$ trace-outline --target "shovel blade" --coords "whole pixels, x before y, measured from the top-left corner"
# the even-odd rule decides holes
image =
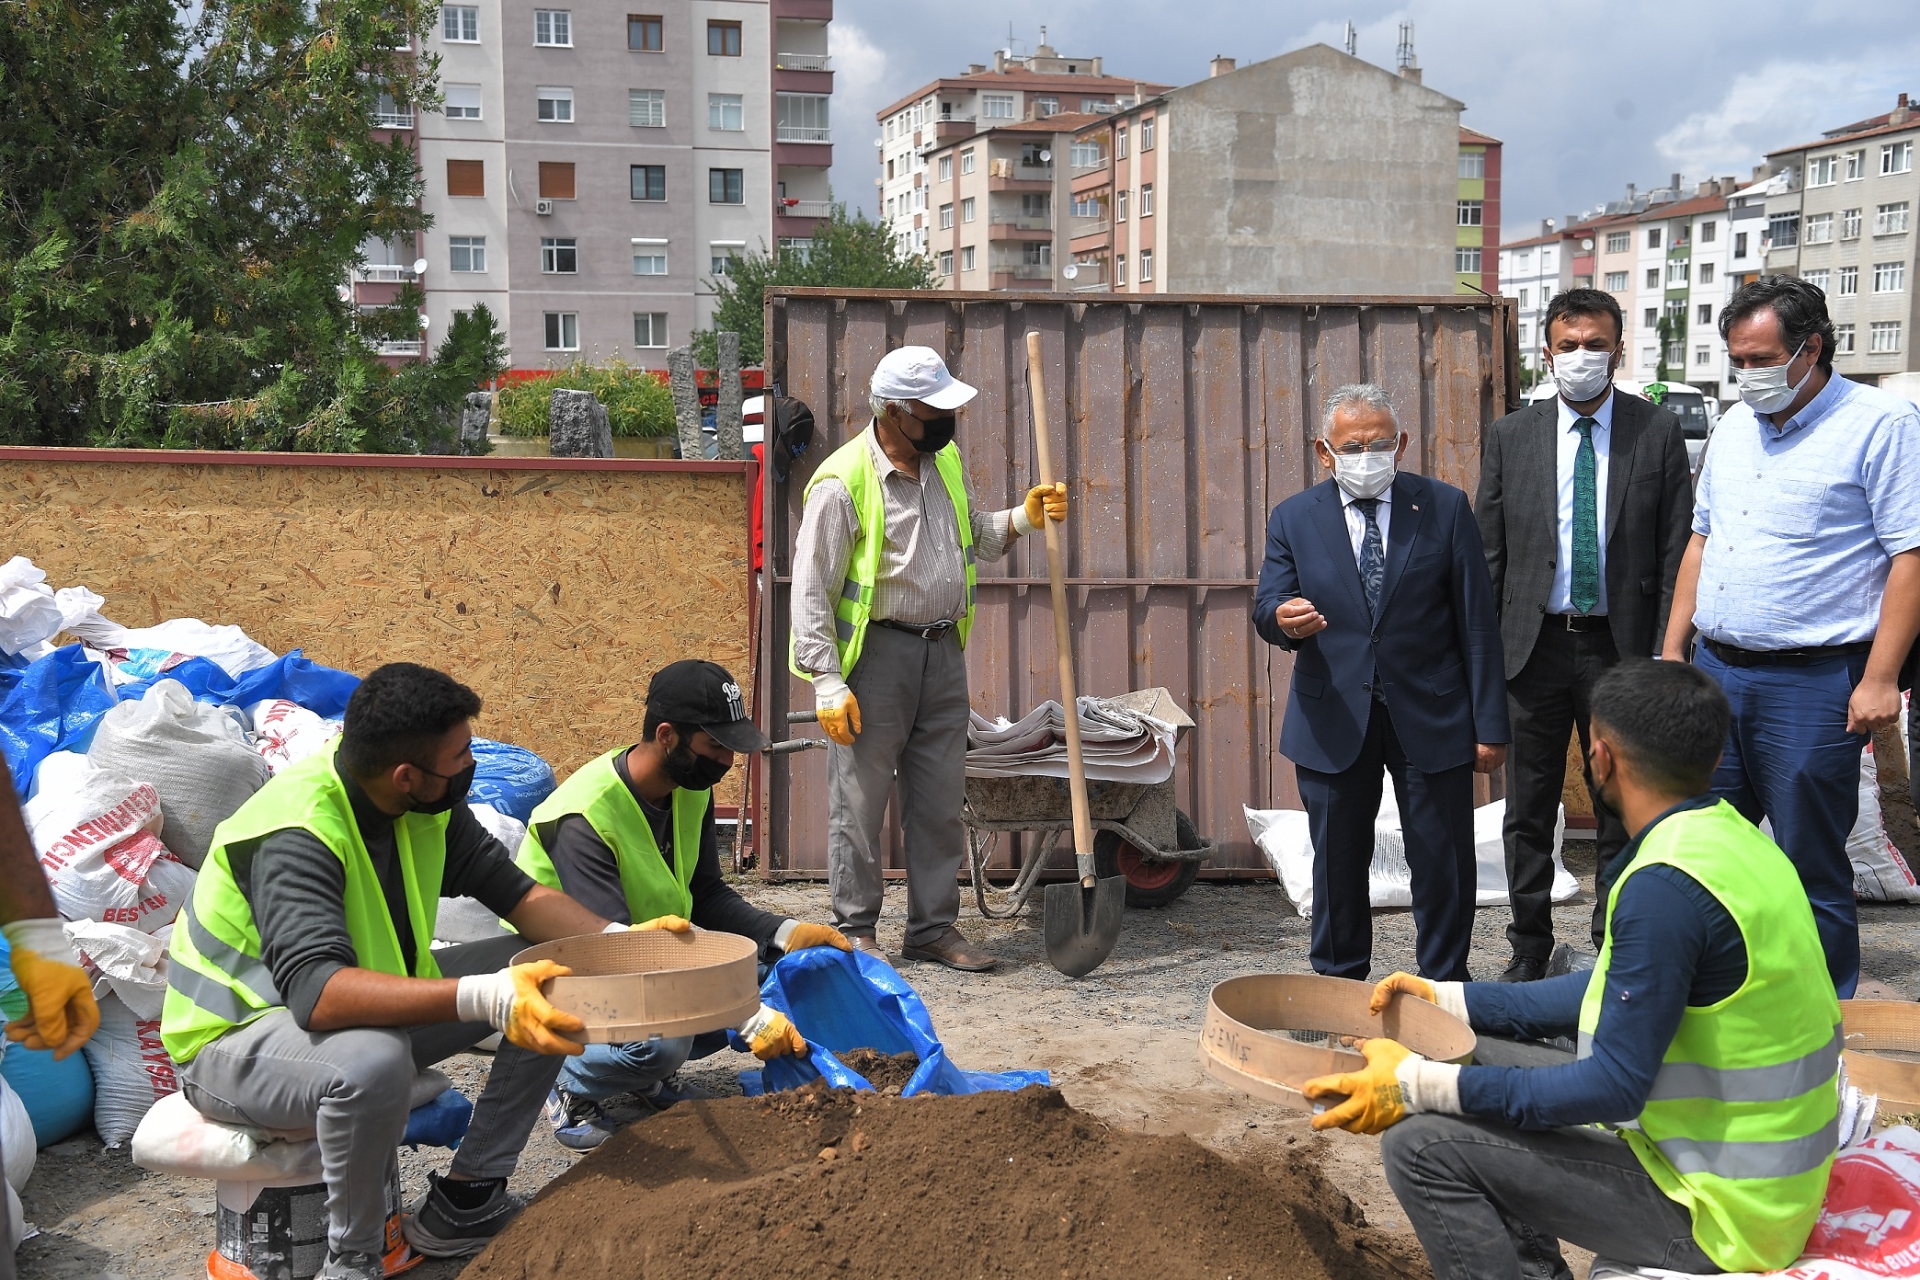
[[[1082,977],[1103,963],[1117,942],[1122,927],[1125,905],[1126,880],[1123,875],[1099,879],[1092,890],[1085,889],[1079,881],[1044,886],[1044,933],[1049,960],[1058,971],[1070,977]]]

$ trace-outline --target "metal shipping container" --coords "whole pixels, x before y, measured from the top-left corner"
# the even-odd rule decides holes
[[[1299,807],[1292,765],[1276,753],[1291,658],[1258,639],[1249,618],[1272,506],[1324,477],[1309,446],[1325,394],[1340,384],[1371,380],[1387,388],[1411,440],[1405,465],[1472,492],[1478,480],[1481,428],[1518,403],[1510,303],[1497,298],[1010,295],[780,289],[766,295],[768,382],[811,405],[818,425],[814,445],[782,487],[768,487],[760,664],[763,718],[774,738],[786,737],[785,711],[812,708],[811,687],[787,672],[792,553],[807,478],[832,449],[869,425],[868,378],[881,355],[898,345],[930,345],[981,394],[961,412],[958,436],[975,502],[984,510],[1013,506],[1036,480],[1026,376],[1026,331],[1043,333],[1054,461],[1070,489],[1068,576],[1079,690],[1097,695],[1165,685],[1197,721],[1179,760],[1178,803],[1222,849],[1206,873],[1242,877],[1269,874],[1248,834],[1241,807]],[[1016,717],[1058,692],[1044,539],[1022,538],[1003,561],[979,564],[978,618],[967,649],[972,703],[982,714]],[[827,816],[825,752],[770,759],[763,798],[768,874],[825,875]],[[896,823],[887,865],[901,867]]]

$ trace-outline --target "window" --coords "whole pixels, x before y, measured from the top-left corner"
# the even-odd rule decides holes
[[[1712,323],[1713,308],[1711,304],[1703,303],[1697,305],[1696,323],[1702,326],[1706,326]]]
[[[461,160],[449,159],[446,164],[448,196],[453,197],[481,197],[485,196],[484,171],[484,162],[479,160]]]
[[[634,346],[642,348],[665,348],[669,345],[666,312],[644,312],[633,314],[634,326]]]
[[[1897,353],[1900,349],[1901,321],[1877,321],[1871,323],[1869,352],[1875,354],[1886,354]]]
[[[960,153],[961,165],[960,170],[963,175],[973,173],[975,169],[975,153],[973,148],[966,148]]]
[[[412,129],[414,125],[414,114],[411,105],[403,105],[391,94],[382,92],[378,95],[373,123],[376,127],[391,129]]]
[[[960,202],[961,212],[961,222],[966,223],[972,223],[976,216],[976,199],[972,197],[966,197]]]
[[[1461,226],[1483,226],[1483,202],[1479,200],[1458,200],[1456,207],[1456,225]]]
[[[1026,193],[1021,195],[1021,215],[1023,219],[1047,224],[1050,219],[1051,198],[1049,194],[1041,193]]]
[[[744,247],[744,242],[712,242],[710,246],[710,274],[717,277],[731,274],[731,267],[740,250]]]
[[[793,237],[778,237],[777,242],[778,255],[783,259],[790,257],[796,262],[804,264],[809,261],[813,245],[813,238]]]
[[[1660,286],[1660,273],[1658,268],[1648,268],[1646,272],[1646,288],[1650,290],[1657,290]]]
[[[1908,140],[1880,146],[1880,173],[1884,176],[1910,172],[1912,167],[1913,141]],[[1897,323],[1895,329],[1895,347],[1889,349],[1897,349]],[[1876,335],[1879,326],[1875,325]]]
[[[1806,216],[1804,228],[1804,241],[1808,245],[1830,243],[1833,237],[1833,213],[1810,214]]]
[[[567,87],[540,87],[536,89],[537,99],[537,119],[542,122],[572,123],[574,117],[573,109],[574,105],[573,90]]]
[[[449,236],[449,270],[458,273],[486,273],[485,236]]]
[[[1768,237],[1770,248],[1775,249],[1792,246],[1798,244],[1799,218],[1798,213],[1782,213],[1769,215]]]
[[[1836,334],[1835,351],[1836,355],[1850,355],[1856,352],[1855,338],[1855,326],[1851,324],[1836,325]]]
[[[939,220],[939,227],[944,230],[953,228],[954,222],[954,207],[952,203],[946,203],[939,206],[938,214]]]
[[[1703,262],[1698,269],[1698,282],[1704,285],[1713,283],[1715,276],[1715,264],[1711,262]]]
[[[442,8],[442,37],[444,41],[458,43],[479,43],[479,12],[477,6],[462,6],[452,5]]]
[[[1117,254],[1114,258],[1114,285],[1124,287],[1127,283],[1127,259],[1125,254]]]
[[[1874,293],[1894,293],[1904,291],[1905,261],[1890,262],[1874,264],[1873,271]]]
[[[1154,255],[1152,249],[1142,249],[1138,255],[1138,279],[1140,283],[1152,282],[1153,278]],[[1145,136],[1143,131],[1143,150],[1145,146]]]
[[[776,140],[784,142],[823,143],[830,142],[830,96],[821,94],[775,93],[775,112]]]
[[[952,180],[952,156],[944,155],[939,158],[938,165],[938,181],[945,182]]]
[[[1806,186],[1813,187],[1832,185],[1836,180],[1837,154],[1810,159],[1807,163],[1807,171]]]
[[[989,119],[1012,119],[1014,114],[1014,97],[1009,94],[982,94],[981,99],[981,115]]]
[[[576,198],[575,165],[571,162],[538,162],[538,193],[541,198],[570,200]]]
[[[976,265],[976,251],[974,246],[964,246],[961,251],[961,270],[965,272],[974,270]]]
[[[710,93],[708,97],[709,103],[709,129],[716,131],[744,131],[743,95]]]
[[[1523,310],[1529,308],[1530,302],[1530,289],[1523,287],[1518,290],[1518,305]]]
[[[1048,150],[1044,144],[1037,142],[1027,142],[1021,144],[1021,150],[1019,162],[1023,167],[1041,167],[1049,164],[1051,160],[1043,159],[1042,153]]]
[[[1115,129],[1115,158],[1125,158],[1129,155],[1128,144],[1129,127],[1123,124]]]
[[[1700,234],[1699,238],[1701,243],[1715,243],[1717,235],[1717,221],[1710,220],[1700,224]]]
[[[1140,189],[1139,196],[1139,216],[1143,218],[1154,215],[1154,189],[1152,183],[1143,183]]]
[[[1695,349],[1694,364],[1702,367],[1710,365],[1712,352],[1709,347],[1702,346]]]
[[[1903,201],[1893,203],[1877,205],[1874,232],[1875,236],[1902,234],[1906,233],[1908,229],[1909,202]]]
[[[635,276],[662,276],[668,274],[667,255],[667,240],[632,238],[632,269]]]
[[[1130,192],[1122,187],[1115,195],[1115,222],[1125,223],[1128,219],[1128,209]]]
[[[548,274],[577,274],[577,241],[573,238],[542,237],[541,242],[541,272]]]
[[[1658,322],[1658,309],[1654,307],[1647,307],[1643,313],[1643,327],[1650,328],[1656,327]]]
[[[707,25],[707,51],[710,56],[740,57],[742,53],[741,42],[742,28],[740,22],[710,20]]]
[[[1465,180],[1483,179],[1485,171],[1485,153],[1480,151],[1461,151],[1458,157],[1458,178]]]
[[[544,314],[545,348],[551,351],[579,351],[578,314],[571,312],[548,312]]]
[[[1076,218],[1089,219],[1100,217],[1102,212],[1101,203],[1096,193],[1079,193],[1072,196],[1071,215]]]
[[[1605,251],[1610,254],[1624,253],[1630,251],[1630,233],[1622,231],[1608,233],[1605,242]]]
[[[954,272],[954,255],[951,250],[940,252],[938,258],[939,274],[944,277],[951,277]]]
[[[1861,208],[1843,209],[1840,216],[1840,240],[1845,241],[1858,239],[1861,233],[1862,213]]]
[[[1154,149],[1156,121],[1156,117],[1144,117],[1140,124],[1140,150],[1144,152]],[[1143,273],[1142,279],[1146,278]]]
[[[709,201],[715,204],[744,204],[743,169],[711,168],[709,172]]]
[[[629,121],[631,126],[639,127],[660,128],[665,127],[664,110],[664,91],[656,89],[629,89]]]
[[[1824,295],[1828,290],[1831,273],[1827,268],[1803,271],[1802,279],[1821,290]]]
[[[1529,334],[1530,330],[1527,322],[1521,321],[1517,327],[1517,334],[1519,346],[1523,349],[1527,346],[1529,339]]]
[[[1040,97],[1035,100],[1034,111],[1036,118],[1053,116],[1060,113],[1059,99],[1054,97]]]
[[[1454,269],[1457,274],[1479,274],[1482,269],[1482,249],[1477,246],[1457,246],[1454,251]]]
[[[664,165],[630,165],[630,199],[638,201],[664,201],[666,197],[666,174]]]
[[[1854,181],[1862,179],[1866,174],[1867,154],[1864,149],[1859,149],[1844,154],[1844,181]]]
[[[1111,104],[1104,99],[1090,98],[1081,98],[1079,110],[1082,114],[1102,113],[1111,109]]]
[[[566,10],[535,10],[535,46],[554,47],[571,47],[571,12]]]
[[[447,119],[468,119],[477,120],[481,118],[481,101],[480,86],[476,84],[450,84],[445,85],[444,96],[444,114]]]
[[[1743,258],[1747,256],[1748,248],[1748,232],[1737,232],[1734,237],[1734,257]]]
[[[1662,244],[1662,229],[1658,227],[1647,230],[1646,247],[1650,249],[1659,249]]]
[[[1858,266],[1843,266],[1838,269],[1835,296],[1844,297],[1852,297],[1858,295]]]
[[[1071,168],[1081,169],[1098,167],[1103,163],[1104,155],[1099,142],[1076,141],[1070,145],[1069,151]]]
[[[1681,365],[1684,361],[1684,343],[1677,341],[1667,343],[1665,350],[1665,360],[1668,365]]]
[[[663,19],[656,15],[629,15],[627,20],[628,46],[632,51],[663,52]]]

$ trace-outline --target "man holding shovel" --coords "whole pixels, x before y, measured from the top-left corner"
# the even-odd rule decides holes
[[[998,560],[1017,536],[1066,517],[1065,484],[1033,487],[1021,508],[981,513],[969,499],[955,437],[956,413],[977,391],[953,377],[938,353],[927,347],[901,347],[882,358],[869,383],[873,425],[830,455],[809,482],[795,554],[791,670],[813,683],[820,723],[832,742],[829,752],[829,867],[835,922],[857,949],[879,955],[875,929],[883,902],[880,830],[890,791],[899,788],[908,867],[908,918],[902,956],[969,971],[989,970],[995,959],[972,945],[954,925],[960,900],[957,872],[967,847],[962,810],[969,701],[964,649],[975,611],[975,560]]]

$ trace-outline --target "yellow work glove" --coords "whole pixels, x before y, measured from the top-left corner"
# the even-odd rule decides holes
[[[676,933],[684,933],[690,931],[693,927],[687,919],[674,915],[664,915],[644,922],[632,924],[628,929],[633,932],[654,931],[666,931]]]
[[[796,922],[784,946],[785,952],[789,954],[798,951],[821,946],[830,946],[849,953],[853,946],[840,931],[829,926],[802,922]]]
[[[571,969],[549,960],[539,960],[492,973],[460,977],[456,997],[456,1013],[460,1020],[486,1022],[520,1048],[548,1055],[578,1055],[584,1051],[584,1044],[563,1037],[584,1032],[584,1023],[577,1016],[556,1010],[539,988],[547,980],[571,974]]]
[[[739,1028],[738,1033],[755,1056],[764,1061],[789,1054],[804,1055],[808,1052],[807,1044],[787,1016],[763,1004],[755,1015]]]
[[[858,702],[851,690],[838,674],[824,673],[813,677],[818,722],[830,740],[843,746],[852,746],[856,735],[861,731],[861,716]]]
[[[51,1049],[56,1059],[64,1059],[86,1042],[99,1027],[100,1018],[89,978],[79,963],[57,917],[16,921],[0,927],[9,942],[11,970],[29,1005],[28,1014],[7,1024],[6,1037],[31,1049]]]
[[[1403,992],[1431,1003],[1437,1003],[1435,987],[1431,982],[1415,975],[1400,971],[1391,974],[1376,985],[1369,1004],[1369,1012],[1377,1016],[1384,1010],[1394,992]]]
[[[1025,522],[1030,531],[1043,528],[1045,519],[1061,524],[1067,518],[1068,504],[1065,482],[1056,482],[1051,485],[1038,485],[1029,490],[1024,501]]]
[[[1316,1130],[1339,1127],[1355,1133],[1378,1134],[1404,1118],[1408,1111],[1401,1085],[1395,1075],[1398,1065],[1413,1054],[1404,1046],[1386,1037],[1373,1037],[1360,1045],[1367,1064],[1363,1071],[1317,1077],[1304,1082],[1302,1092],[1310,1100],[1344,1095],[1345,1100],[1312,1117],[1311,1126]]]

